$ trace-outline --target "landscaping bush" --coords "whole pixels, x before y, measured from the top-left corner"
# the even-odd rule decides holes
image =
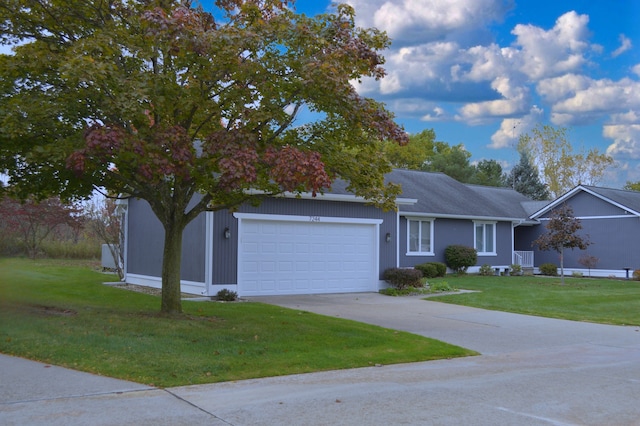
[[[410,287],[421,287],[422,285],[421,280],[423,276],[421,271],[413,268],[389,268],[383,272],[383,279],[397,289],[404,289]]]
[[[479,275],[485,276],[489,276],[494,274],[494,270],[493,269],[490,265],[486,264],[484,264],[480,267],[479,271]]]
[[[221,289],[223,290],[218,291],[216,295],[217,300],[222,301],[234,301],[238,298],[237,292],[226,289]]]
[[[434,278],[438,276],[438,271],[436,267],[436,266],[431,263],[422,263],[424,264],[419,264],[415,266],[415,269],[420,270],[423,275],[423,277],[430,278]]]
[[[429,284],[429,289],[434,292],[447,292],[454,291],[454,289],[445,281],[440,281],[442,282],[430,283]]]
[[[633,279],[639,281],[640,281],[640,269],[636,269],[638,270],[634,270],[633,275]]]
[[[510,274],[513,275],[521,275],[523,271],[522,268],[522,266],[518,264],[512,264],[510,267]]]
[[[477,262],[477,252],[475,248],[459,245],[450,245],[445,250],[446,265],[457,273],[466,273],[468,267],[475,265]]]
[[[539,269],[541,273],[541,274],[551,276],[557,276],[557,267],[555,264],[551,263],[545,263],[540,265]]]
[[[429,278],[444,277],[446,274],[446,268],[447,268],[445,264],[440,262],[430,262],[421,264],[415,266],[415,268],[421,271],[424,277]]]
[[[435,265],[436,269],[437,269],[438,273],[437,277],[445,277],[447,273],[447,265],[441,262],[431,262],[431,264]]]

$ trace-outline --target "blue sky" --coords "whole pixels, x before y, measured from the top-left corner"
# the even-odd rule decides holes
[[[357,25],[364,27],[375,27],[387,31],[394,43],[385,54],[387,75],[381,82],[367,81],[357,87],[361,94],[384,102],[410,134],[433,127],[439,140],[452,144],[462,143],[473,155],[471,160],[497,159],[506,171],[520,159],[514,147],[520,133],[526,133],[539,123],[568,128],[570,142],[576,150],[595,147],[613,157],[618,167],[609,169],[599,185],[619,188],[628,181],[640,181],[640,25],[640,1],[632,0],[370,0],[345,0],[355,8]],[[330,10],[330,1],[300,0],[295,5],[297,12],[312,15]]]

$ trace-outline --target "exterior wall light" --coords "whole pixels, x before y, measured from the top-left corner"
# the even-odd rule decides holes
[[[229,227],[225,227],[223,234],[223,235],[225,239],[230,239],[231,233]]]
[[[385,240],[388,244],[391,240],[391,235],[390,233],[386,233]]]

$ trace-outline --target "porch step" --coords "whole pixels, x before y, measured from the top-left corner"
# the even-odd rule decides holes
[[[522,267],[523,275],[530,276],[534,275],[534,268],[532,267]]]

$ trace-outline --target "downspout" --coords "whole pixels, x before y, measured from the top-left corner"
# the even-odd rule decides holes
[[[400,212],[398,211],[396,215],[396,246],[396,268],[400,268],[400,216]]]
[[[120,242],[123,259],[122,270],[123,275],[122,282],[127,282],[128,268],[128,223],[129,225],[128,216],[128,211],[129,197],[122,199],[120,198],[116,200],[116,209],[119,210],[122,218],[121,225],[121,240]],[[120,259],[114,259],[119,263]]]

